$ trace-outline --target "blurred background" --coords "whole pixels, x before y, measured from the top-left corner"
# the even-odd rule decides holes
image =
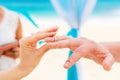
[[[22,22],[23,28],[23,32],[24,36],[27,36],[32,34],[36,32],[37,31],[45,29],[52,26],[57,25],[59,28],[57,35],[66,35],[69,30],[70,29],[68,24],[60,17],[58,15],[50,1],[50,0],[5,0],[0,0],[0,5],[3,6],[7,7],[7,8],[17,12],[20,16]],[[98,42],[101,41],[120,41],[120,36],[119,38],[120,32],[120,0],[98,0],[91,15],[88,18],[81,27],[81,36],[83,36],[96,41]],[[66,75],[67,77],[66,71],[68,71],[63,68],[63,65],[68,55],[68,49],[60,49],[56,50],[51,50],[45,55],[40,63],[36,69],[28,76],[23,79],[24,80],[66,80]],[[83,80],[119,80],[120,78],[119,73],[120,75],[120,64],[117,63],[113,65],[112,70],[110,71],[106,71],[99,65],[98,65],[92,61],[84,59],[81,59],[82,61]]]

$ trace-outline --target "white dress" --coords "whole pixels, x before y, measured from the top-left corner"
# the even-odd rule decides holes
[[[4,15],[3,19],[0,24],[0,46],[11,43],[12,42],[18,41],[15,39],[16,34],[16,30],[18,25],[18,15],[14,12],[2,7],[4,10]],[[16,65],[16,61],[13,59],[6,56],[0,56],[0,71],[4,71],[9,69],[15,66]]]
[[[16,34],[16,30],[18,25],[18,15],[16,13],[5,8],[3,8],[4,10],[4,15],[3,19],[0,24],[0,46],[13,42],[17,41],[16,40],[15,38]]]

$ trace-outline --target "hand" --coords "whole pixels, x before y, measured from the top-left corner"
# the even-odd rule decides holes
[[[13,59],[15,59],[19,57],[19,42],[18,41],[16,42],[10,43],[2,46],[0,47],[0,51],[2,52],[1,56],[2,55],[9,57]]]
[[[73,53],[69,59],[68,59],[64,65],[65,68],[69,68],[74,64],[81,58],[83,57],[86,58],[91,59],[98,63],[102,65],[105,70],[110,70],[112,65],[113,65],[114,61],[114,57],[112,55],[105,47],[100,44],[88,39],[84,38],[73,38],[66,36],[57,36],[53,38],[47,38],[45,39],[49,46],[54,49],[55,48],[68,48],[72,50],[73,52]]]
[[[29,37],[21,39],[20,42],[20,65],[19,63],[20,67],[22,67],[27,70],[28,69],[30,69],[31,72],[38,64],[41,59],[45,53],[46,52],[49,50],[49,46],[48,48],[47,44],[45,44],[41,47],[40,48],[36,48],[36,45],[38,41],[43,39],[47,37],[51,37],[55,36],[56,32],[58,28],[57,27],[53,27],[49,29],[41,32],[39,32]]]
[[[13,59],[17,59],[19,56],[19,47],[14,47],[10,49],[9,49],[5,51],[4,51],[2,55],[9,57]]]

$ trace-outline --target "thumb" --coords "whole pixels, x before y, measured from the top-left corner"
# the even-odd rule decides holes
[[[110,54],[112,53],[107,54],[107,55],[104,61],[103,62],[103,68],[108,71],[110,70],[115,61],[114,57]]]

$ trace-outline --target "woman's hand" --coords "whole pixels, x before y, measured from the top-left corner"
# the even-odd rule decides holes
[[[53,27],[49,29],[41,32],[37,32],[37,33],[29,37],[21,39],[20,42],[20,65],[19,63],[20,68],[22,68],[26,70],[26,71],[29,70],[28,73],[32,71],[38,64],[41,59],[45,53],[49,50],[49,46],[46,44],[45,43],[42,47],[38,48],[37,49],[36,45],[39,40],[42,40],[47,37],[51,37],[55,36],[56,32],[58,28],[57,27]]]

